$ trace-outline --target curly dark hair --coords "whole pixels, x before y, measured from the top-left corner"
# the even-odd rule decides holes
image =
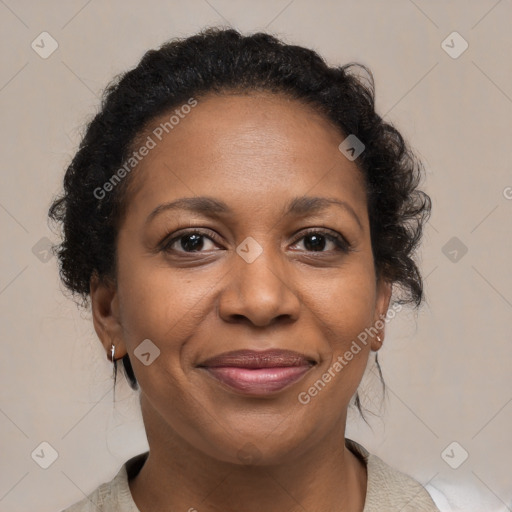
[[[189,98],[214,93],[265,91],[284,95],[310,105],[320,112],[346,135],[354,134],[366,147],[355,162],[365,178],[372,245],[376,274],[393,284],[393,296],[396,303],[420,305],[423,298],[422,278],[413,257],[422,235],[422,227],[430,215],[431,203],[429,196],[418,188],[424,168],[398,131],[374,111],[374,76],[366,66],[354,62],[332,68],[313,50],[285,43],[274,36],[261,32],[245,36],[236,30],[212,27],[190,37],[170,40],[157,49],[148,50],[136,67],[115,77],[104,91],[100,110],[88,124],[79,148],[65,172],[63,194],[54,200],[49,210],[49,218],[62,226],[62,243],[53,247],[59,260],[61,280],[85,308],[88,304],[89,286],[92,275],[115,283],[116,239],[119,226],[125,211],[128,186],[134,177],[128,176],[100,200],[94,192],[108,181],[133,152],[137,138],[155,118],[186,102]],[[128,354],[122,358],[125,373],[133,390],[138,388]],[[359,397],[356,393],[356,405],[363,417]],[[382,373],[377,362],[382,383]]]

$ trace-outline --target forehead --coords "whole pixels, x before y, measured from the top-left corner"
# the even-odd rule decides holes
[[[191,109],[185,109],[177,116],[176,107],[152,120],[138,138],[138,142],[147,141],[149,136],[155,145],[138,164],[133,173],[131,191],[128,195],[129,208],[133,203],[152,203],[182,196],[211,194],[213,190],[219,195],[228,194],[233,199],[259,200],[261,205],[288,196],[305,195],[311,190],[316,195],[340,196],[365,203],[364,179],[355,163],[346,159],[337,148],[345,136],[338,127],[312,106],[283,95],[264,92],[246,94],[210,94],[197,98],[197,105]]]

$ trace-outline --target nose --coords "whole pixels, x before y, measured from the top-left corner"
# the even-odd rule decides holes
[[[301,302],[295,290],[295,286],[290,277],[293,269],[287,269],[285,262],[270,251],[265,250],[250,264],[237,254],[233,255],[235,260],[232,268],[226,277],[228,283],[220,295],[219,302],[219,313],[222,319],[229,323],[240,322],[246,322],[259,327],[263,327],[273,325],[279,322],[292,322],[297,320],[300,310]]]

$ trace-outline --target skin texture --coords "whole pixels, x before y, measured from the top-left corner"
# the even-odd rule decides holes
[[[347,160],[337,148],[345,136],[323,116],[308,106],[280,95],[259,92],[245,95],[208,95],[140,162],[135,171],[117,242],[117,280],[115,286],[91,279],[91,297],[94,325],[108,355],[111,343],[116,344],[116,359],[128,352],[141,389],[140,402],[150,449],[149,459],[129,486],[140,512],[181,510],[216,511],[363,511],[367,482],[366,467],[344,445],[347,407],[361,380],[371,350],[379,350],[385,335],[382,330],[351,361],[305,406],[296,399],[326,372],[365,328],[371,327],[387,312],[392,286],[375,278],[364,180],[355,163]],[[199,362],[223,352],[241,349],[264,350],[270,348],[290,349],[309,355],[318,362],[299,381],[271,396],[251,397],[231,391],[196,366]],[[146,225],[147,216],[162,203],[193,196],[209,196],[226,202],[234,213],[208,216],[183,210],[163,211]],[[284,209],[290,200],[298,196],[335,198],[350,205],[360,222],[346,209],[334,205],[318,213],[284,216]],[[343,236],[352,247],[347,253],[328,240],[316,248],[305,228],[323,228]],[[207,232],[198,250],[186,252],[190,238],[180,239],[163,251],[160,243],[193,226]],[[161,350],[160,356],[146,367],[133,353],[144,339],[149,339]],[[251,264],[238,255],[235,249],[250,235],[264,250]],[[238,452],[249,449],[255,453],[251,464],[241,460]],[[169,114],[154,121],[143,138]]]

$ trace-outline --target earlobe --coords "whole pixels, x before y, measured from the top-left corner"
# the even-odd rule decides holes
[[[105,349],[109,361],[112,345],[115,345],[115,358],[118,359],[127,353],[121,333],[122,332],[119,315],[118,294],[114,284],[100,279],[95,273],[90,280],[90,295],[93,323],[96,332],[101,342]]]
[[[388,310],[391,298],[392,290],[392,283],[386,280],[380,279],[377,284],[377,296],[375,312],[374,325],[378,332],[378,333],[372,340],[371,347],[373,351],[378,351],[382,346],[385,334],[385,320]]]
[[[382,347],[383,339],[380,335],[376,335],[374,339],[372,340],[371,349],[376,352]]]

